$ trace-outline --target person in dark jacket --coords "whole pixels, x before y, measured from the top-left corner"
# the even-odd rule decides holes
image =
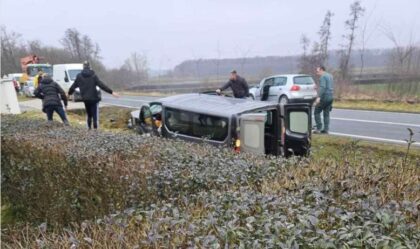
[[[230,80],[223,86],[219,89],[216,90],[216,93],[220,94],[222,91],[230,87],[232,90],[233,94],[235,98],[244,98],[248,97],[249,93],[249,87],[245,79],[238,75],[237,74],[237,73],[234,69],[231,73]]]
[[[43,111],[46,113],[48,121],[53,121],[53,116],[54,110],[58,114],[65,125],[70,125],[67,119],[66,114],[63,108],[62,102],[64,102],[64,106],[67,108],[68,101],[66,95],[64,91],[57,83],[52,80],[51,76],[46,74],[42,75],[43,79],[35,90],[34,95],[42,100],[43,104]]]
[[[82,72],[77,75],[75,80],[69,90],[68,94],[72,95],[77,88],[79,88],[82,99],[85,105],[85,109],[87,114],[87,125],[90,130],[93,122],[93,128],[96,129],[98,128],[98,106],[101,99],[99,92],[97,88],[98,87],[108,93],[113,95],[115,98],[120,96],[112,90],[102,82],[91,68],[89,62],[85,61],[83,64],[83,68]]]

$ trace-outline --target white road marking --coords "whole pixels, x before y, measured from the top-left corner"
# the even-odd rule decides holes
[[[357,111],[358,112],[371,112],[380,113],[391,114],[404,115],[408,115],[419,116],[420,114],[420,113],[402,112],[396,112],[384,111],[366,110],[350,109],[338,108],[334,108],[334,109],[347,112]]]
[[[357,122],[374,123],[382,124],[395,125],[405,126],[414,127],[420,127],[420,125],[416,124],[405,123],[391,122],[384,121],[368,120],[357,119],[343,118],[337,118],[331,117],[331,119],[335,120],[350,121]]]
[[[368,140],[383,142],[393,143],[400,144],[407,144],[407,142],[403,140],[399,140],[383,138],[367,136],[358,135],[350,134],[335,132],[329,132],[329,134],[339,136],[349,137],[361,139]],[[420,142],[416,142],[412,144],[414,145],[417,146],[420,146]]]
[[[129,106],[127,105],[117,104],[106,102],[108,103],[104,103],[104,105],[109,105],[123,107],[132,109],[136,109],[138,107]]]

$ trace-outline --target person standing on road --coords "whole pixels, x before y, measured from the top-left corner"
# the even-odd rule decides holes
[[[53,116],[54,110],[58,114],[65,125],[69,125],[66,115],[65,111],[63,108],[62,101],[66,109],[68,101],[67,97],[64,91],[57,83],[52,80],[51,76],[45,74],[41,76],[44,77],[43,78],[38,87],[35,89],[34,94],[36,97],[42,99],[43,107],[43,112],[45,112],[47,116],[48,121],[51,122],[53,121]]]
[[[332,109],[333,99],[333,95],[334,83],[333,76],[325,71],[325,66],[319,66],[316,70],[316,75],[320,76],[320,80],[318,92],[318,97],[316,100],[314,113],[316,125],[316,129],[314,133],[328,134],[329,129],[330,117],[330,113]],[[323,123],[322,125],[321,118],[321,112],[323,112]]]
[[[237,74],[236,70],[232,70],[234,71],[231,71],[231,75],[229,81],[223,86],[219,89],[216,90],[216,93],[219,94],[224,90],[230,87],[232,90],[233,94],[235,98],[244,98],[248,97],[249,93],[249,87],[245,79]]]
[[[115,97],[120,97],[117,93],[112,90],[102,82],[91,68],[89,62],[85,61],[83,64],[83,68],[82,72],[77,75],[75,80],[69,90],[68,94],[71,95],[73,94],[76,88],[79,88],[82,99],[84,103],[87,116],[87,125],[90,130],[93,122],[93,128],[96,129],[98,128],[98,106],[101,99],[99,90],[97,90],[97,86],[98,87],[108,93],[113,95]]]

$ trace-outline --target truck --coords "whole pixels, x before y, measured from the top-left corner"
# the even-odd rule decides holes
[[[48,74],[52,75],[53,73],[52,67],[53,66],[48,63],[39,63],[45,58],[33,54],[27,56],[20,59],[22,71],[23,74],[21,78],[22,86],[21,90],[22,89],[24,94],[29,97],[34,97],[34,91],[36,87],[34,80],[38,72],[41,71]]]

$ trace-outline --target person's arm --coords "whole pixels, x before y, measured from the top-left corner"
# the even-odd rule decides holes
[[[320,82],[319,87],[318,96],[321,100],[322,99],[326,91],[327,83],[326,76],[324,75],[323,74],[320,78]]]
[[[44,99],[42,98],[44,97],[42,91],[39,86],[34,90],[34,96],[40,99]]]
[[[245,79],[243,79],[243,86],[245,90],[245,96],[248,97],[249,95],[249,87]]]
[[[230,87],[231,85],[231,81],[230,79],[227,83],[220,88],[219,87],[220,91],[222,91]]]
[[[110,94],[113,94],[113,90],[111,89],[102,82],[97,76],[97,75],[94,76],[95,78],[96,85],[100,87],[101,89]]]
[[[64,102],[64,106],[67,107],[68,103],[68,100],[65,92],[61,87],[61,86],[56,83],[56,86],[63,102]]]
[[[68,94],[71,95],[72,95],[77,87],[79,87],[79,79],[80,75],[77,75],[75,80],[69,89]]]

